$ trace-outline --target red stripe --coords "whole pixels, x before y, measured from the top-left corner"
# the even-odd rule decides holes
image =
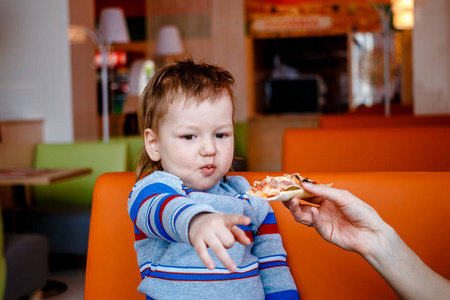
[[[147,238],[147,237],[144,233],[140,232],[141,233],[135,234],[135,241],[139,241]]]
[[[245,231],[246,236],[252,241],[250,242],[254,242],[254,240],[253,235],[251,231]]]
[[[257,235],[273,234],[277,234],[279,233],[278,229],[277,224],[264,224],[260,226],[257,232]]]
[[[161,225],[162,225],[163,219],[162,217],[163,213],[164,210],[166,205],[173,199],[179,197],[181,197],[181,195],[173,195],[169,197],[163,202],[163,204],[161,206],[159,213],[159,217],[161,221]]]

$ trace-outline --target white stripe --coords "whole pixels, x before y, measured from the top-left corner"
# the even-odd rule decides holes
[[[160,195],[152,197],[153,198],[149,201],[147,209],[147,216],[153,220],[154,220],[154,216],[155,214],[154,210],[152,210],[154,202],[163,197],[166,194],[160,194]],[[149,222],[145,222],[146,227],[148,235],[150,235],[156,238],[161,239],[161,237],[160,233],[157,229],[156,226],[153,227],[154,231],[159,235],[154,235],[150,229]]]
[[[180,239],[181,239],[179,234],[176,229],[175,224],[175,217],[179,211],[189,205],[191,204],[189,203],[185,203],[187,204],[182,205],[174,211],[173,215],[172,213],[171,224],[172,230],[179,240]]]
[[[140,272],[143,272],[145,269],[152,268],[152,263],[150,262],[148,262],[146,263],[140,267]]]
[[[210,270],[205,267],[191,268],[186,267],[186,268],[179,267],[163,266],[158,266],[155,268],[159,271],[172,273],[191,274],[227,274],[232,273],[226,269],[222,268],[215,268],[214,270]],[[247,272],[256,268],[260,265],[256,262],[246,267],[238,267],[236,271],[234,272],[239,273],[243,273]]]
[[[259,259],[261,260],[258,260],[262,263],[265,263],[273,261],[286,261],[286,257],[282,255],[273,255],[275,256],[270,256],[262,258]]]

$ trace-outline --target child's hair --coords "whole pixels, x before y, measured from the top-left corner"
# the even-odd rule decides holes
[[[179,61],[160,70],[155,74],[147,85],[142,94],[139,101],[138,118],[139,128],[142,135],[147,128],[152,129],[157,135],[160,127],[164,121],[170,104],[174,103],[174,101],[185,101],[187,105],[200,103],[207,100],[213,102],[224,94],[228,94],[232,102],[234,115],[234,94],[233,90],[235,82],[231,73],[218,66],[202,63],[196,63],[191,59]],[[136,180],[140,179],[144,172],[151,172],[163,169],[162,168],[160,161],[152,161],[144,149],[141,153],[138,161],[136,173]]]

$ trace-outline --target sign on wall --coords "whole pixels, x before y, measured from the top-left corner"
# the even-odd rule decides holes
[[[256,38],[294,37],[309,36],[336,35],[345,34],[349,32],[377,32],[381,30],[380,16],[373,4],[385,3],[385,0],[324,0],[320,1],[308,0],[246,0],[246,15],[250,35]]]

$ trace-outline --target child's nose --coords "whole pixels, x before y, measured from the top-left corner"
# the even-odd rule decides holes
[[[202,144],[201,146],[200,153],[201,156],[211,156],[215,154],[216,150],[215,144],[213,139],[205,139]]]

